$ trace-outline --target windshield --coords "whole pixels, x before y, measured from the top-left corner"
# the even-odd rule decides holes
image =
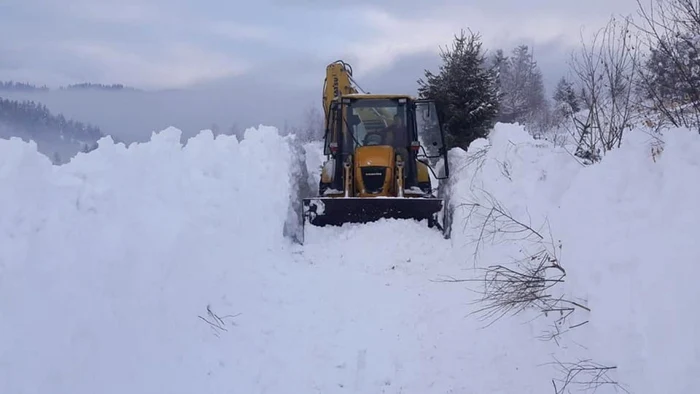
[[[406,118],[406,104],[396,99],[362,99],[353,101],[346,105],[347,115],[347,128],[353,132],[353,145],[346,150],[350,151],[359,146],[384,145],[390,145],[396,148],[406,148],[409,143]]]

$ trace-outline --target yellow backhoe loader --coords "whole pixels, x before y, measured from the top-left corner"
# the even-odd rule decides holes
[[[303,199],[303,221],[315,226],[338,225],[345,223],[365,223],[384,218],[426,220],[429,226],[443,229],[437,219],[445,201],[435,196],[430,174],[437,180],[448,178],[449,172],[443,132],[434,103],[429,100],[418,100],[408,95],[363,93],[353,79],[351,66],[340,60],[327,65],[323,94],[323,104],[325,116],[324,153],[327,157],[320,176],[318,197]],[[433,167],[440,164],[442,168],[438,177]]]

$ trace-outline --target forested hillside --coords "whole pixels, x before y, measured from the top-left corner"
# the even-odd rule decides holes
[[[7,139],[13,137],[18,137],[24,140],[32,140],[36,142],[39,151],[49,157],[56,164],[61,164],[66,162],[78,152],[86,152],[96,148],[96,141],[103,136],[99,128],[76,120],[66,119],[63,115],[51,113],[43,104],[27,100],[21,101],[5,99],[0,96],[0,138]],[[10,85],[4,82],[2,86],[10,86],[31,89],[31,85]]]

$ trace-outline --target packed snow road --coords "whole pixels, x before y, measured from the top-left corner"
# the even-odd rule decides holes
[[[103,139],[100,148],[57,168],[23,141],[0,141],[0,203],[4,210],[0,225],[0,392],[7,393],[342,393],[530,393],[550,391],[560,372],[548,363],[589,358],[619,367],[610,378],[621,381],[634,393],[659,392],[660,381],[671,392],[686,392],[697,385],[698,341],[692,334],[700,328],[697,316],[670,315],[659,302],[650,302],[648,287],[656,283],[689,307],[700,300],[690,278],[697,277],[700,254],[689,227],[700,218],[699,210],[690,203],[682,213],[650,201],[698,201],[700,191],[671,174],[700,175],[698,138],[685,134],[671,141],[657,164],[645,157],[643,140],[597,168],[583,169],[565,152],[531,140],[519,127],[500,125],[489,141],[477,141],[469,155],[454,151],[453,205],[471,200],[475,190],[486,189],[517,218],[531,218],[535,228],[548,216],[553,234],[564,243],[562,258],[569,274],[564,292],[590,307],[593,312],[577,311],[572,325],[588,319],[587,329],[555,342],[538,340],[554,321],[533,313],[502,319],[490,326],[476,315],[479,284],[443,282],[444,278],[480,278],[476,267],[505,263],[533,245],[518,240],[484,239],[476,249],[479,222],[467,222],[467,212],[457,211],[451,240],[421,223],[390,220],[338,228],[307,228],[303,246],[293,242],[296,189],[312,187],[319,159],[308,146],[305,164],[296,159],[288,141],[271,128],[250,129],[240,143],[233,138],[202,133],[182,148],[177,129],[165,130],[146,143],[125,148]],[[608,250],[640,249],[627,260],[590,250],[591,224],[626,222],[597,228],[595,239],[607,241]],[[678,339],[663,346],[652,317],[660,313],[668,318]],[[657,232],[673,232],[676,238],[631,246],[649,235],[644,223],[659,223],[664,222]],[[674,263],[667,276],[650,260],[661,248]],[[613,192],[594,188],[600,179],[619,188]],[[620,297],[619,283],[641,283]],[[584,201],[597,201],[593,210],[580,211]],[[619,208],[629,207],[642,216],[629,220],[632,211]],[[654,377],[645,372],[652,367],[661,374]]]

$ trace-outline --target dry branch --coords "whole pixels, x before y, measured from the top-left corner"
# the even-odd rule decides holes
[[[220,331],[227,331],[225,319],[233,319],[241,314],[232,315],[220,316],[212,311],[210,305],[207,305],[207,313],[208,319],[198,314],[198,317],[209,325],[214,332],[215,336],[219,336]],[[230,324],[235,325],[235,321]]]
[[[556,394],[562,394],[569,391],[570,386],[577,386],[594,391],[602,386],[609,385],[621,389],[626,392],[629,392],[616,381],[609,377],[609,373],[618,367],[604,365],[588,360],[580,360],[576,362],[561,362],[557,360],[554,364],[556,365],[561,377],[551,380]]]
[[[461,204],[460,207],[467,209],[466,222],[471,225],[475,235],[474,268],[482,273],[475,279],[447,279],[443,282],[470,282],[483,284],[483,288],[476,290],[481,298],[474,302],[480,306],[469,315],[478,314],[482,320],[490,320],[489,325],[507,315],[515,315],[527,310],[537,311],[539,315],[560,314],[555,323],[561,325],[577,309],[589,309],[580,303],[553,294],[553,287],[564,281],[566,270],[561,266],[557,253],[561,248],[561,244],[556,244],[551,236],[545,239],[545,232],[534,228],[529,217],[527,221],[517,218],[492,195],[482,190],[483,196],[482,201]],[[508,243],[526,243],[519,248],[522,257],[508,264],[495,264],[482,269],[475,268],[480,248],[485,241],[491,244]]]
[[[638,67],[638,39],[630,33],[631,20],[627,17],[620,21],[613,17],[604,28],[594,34],[589,46],[582,38],[582,49],[571,59],[571,66],[580,86],[584,103],[588,111],[586,121],[574,118],[574,129],[572,133],[579,143],[576,155],[591,162],[600,161],[600,154],[620,146],[625,130],[631,129],[638,114],[635,111],[637,99],[634,93],[635,79]]]

